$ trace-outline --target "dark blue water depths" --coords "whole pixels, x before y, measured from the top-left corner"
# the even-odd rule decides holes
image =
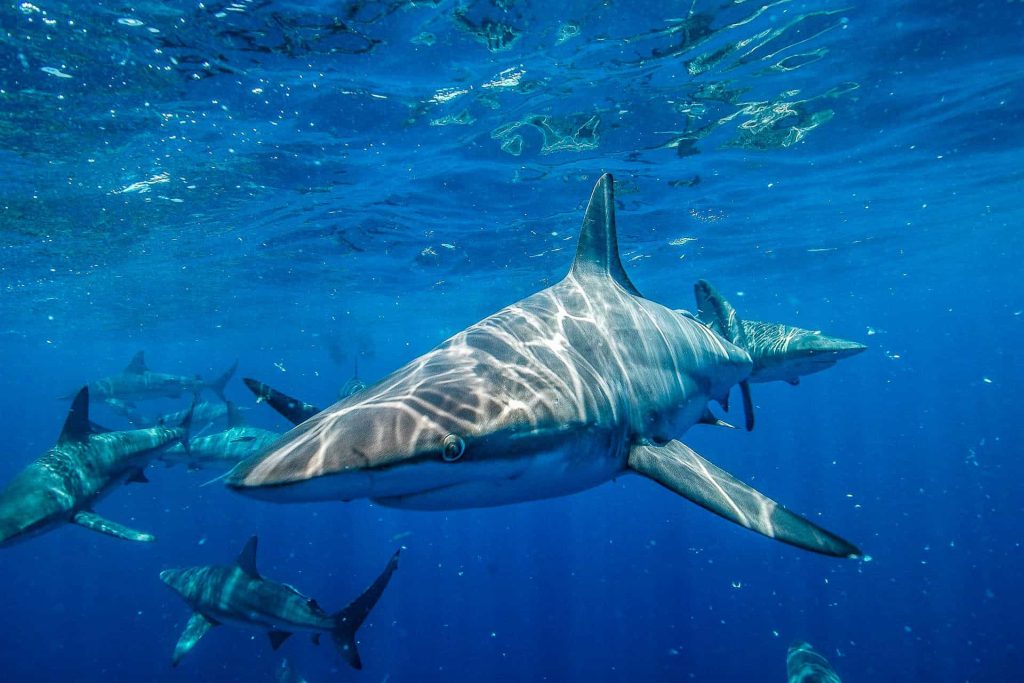
[[[1019,401],[1024,290],[1021,285],[1024,3],[656,2],[226,2],[64,3],[40,1],[0,7],[0,244],[1,480],[5,481],[55,442],[74,387],[120,370],[142,348],[154,369],[212,378],[237,357],[241,371],[322,406],[334,401],[357,357],[362,378],[376,379],[480,318],[562,277],[569,265],[584,202],[601,171],[617,174],[620,240],[626,271],[647,297],[677,307],[692,307],[691,283],[707,276],[751,318],[783,321],[868,343],[871,351],[795,386],[758,385],[755,432],[692,428],[686,443],[772,496],[861,545],[871,561],[836,561],[777,544],[727,523],[632,475],[572,497],[484,510],[411,513],[365,503],[274,505],[242,498],[208,481],[214,474],[153,465],[148,485],[117,489],[98,510],[158,536],[157,544],[130,544],[69,526],[0,551],[3,681],[271,681],[284,654],[308,680],[782,681],[788,643],[807,639],[850,681],[1008,681],[1022,678],[1022,512]],[[217,628],[174,670],[168,661],[189,609],[156,578],[161,568],[230,561],[251,534],[260,534],[260,570],[338,610],[371,580],[397,546],[406,547],[394,581],[360,635],[365,671],[350,671],[330,649],[296,637],[274,654],[262,633]],[[252,424],[280,431],[287,426],[235,381],[227,389]],[[153,413],[183,407],[181,400],[145,403]],[[96,420],[124,426],[100,405]]]

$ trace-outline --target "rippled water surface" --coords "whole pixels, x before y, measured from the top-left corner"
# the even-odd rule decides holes
[[[714,461],[865,548],[871,561],[838,561],[802,553],[735,528],[633,476],[575,496],[482,511],[404,512],[364,503],[275,506],[233,496],[203,473],[154,465],[150,484],[118,490],[101,505],[105,514],[157,533],[159,543],[140,547],[68,527],[1,551],[3,680],[274,680],[283,652],[310,681],[628,680],[783,681],[788,643],[810,640],[848,681],[1010,681],[1024,676],[1017,568],[1022,565],[1020,427],[1015,394],[1021,379],[1024,115],[1024,2],[612,1],[549,3],[520,0],[348,2],[38,2],[0,5],[0,421],[6,438],[0,476],[5,481],[55,442],[73,388],[122,369],[140,348],[154,370],[213,377],[238,358],[240,371],[323,406],[354,373],[373,381],[480,318],[561,278],[570,265],[583,208],[600,173],[615,174],[622,262],[644,295],[676,308],[692,308],[692,282],[708,277],[750,318],[791,323],[867,343],[869,352],[794,386],[757,386],[758,428],[751,434],[694,428],[686,441]],[[361,636],[365,672],[351,672],[330,651],[296,638],[275,654],[259,632],[215,629],[177,670],[168,661],[189,609],[156,578],[167,566],[230,561],[253,532],[261,535],[261,569],[337,610],[371,579],[395,546],[406,546],[400,571]],[[236,377],[226,390],[252,424],[284,432],[285,422],[255,401]],[[124,427],[123,417],[99,405],[95,419]],[[152,413],[185,407],[168,399],[143,408]]]

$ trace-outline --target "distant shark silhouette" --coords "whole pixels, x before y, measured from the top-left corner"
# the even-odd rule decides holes
[[[187,415],[181,427],[162,427],[116,432],[100,428],[89,420],[89,389],[84,387],[76,395],[57,444],[37,460],[22,470],[0,494],[0,545],[6,545],[66,523],[72,523],[119,538],[135,541],[153,541],[153,536],[105,519],[93,511],[93,505],[123,482],[148,482],[143,471],[158,451],[177,440],[185,444],[191,415]]]
[[[789,649],[787,655],[787,669],[788,683],[842,683],[840,678],[826,659],[812,648],[810,644],[802,641],[796,641]]]
[[[314,600],[304,596],[291,586],[262,578],[256,566],[257,537],[253,536],[246,544],[234,566],[206,566],[161,571],[160,579],[180,595],[195,610],[175,648],[172,663],[175,667],[211,627],[224,623],[232,623],[266,630],[274,651],[296,631],[312,632],[314,643],[319,644],[320,633],[329,633],[342,657],[355,669],[362,667],[354,635],[378,601],[397,567],[399,552],[394,554],[381,574],[360,596],[344,609],[334,614],[327,614]]]
[[[198,377],[190,377],[150,371],[146,365],[143,351],[138,351],[125,369],[119,374],[105,377],[88,384],[93,400],[115,400],[112,407],[138,400],[146,400],[164,398],[178,398],[184,394],[197,394],[203,389],[209,389],[223,401],[227,401],[223,390],[237,368],[237,361],[220,376],[211,382],[207,382]]]
[[[752,380],[755,363],[742,337],[729,338],[687,313],[674,311],[642,297],[621,266],[617,248],[612,177],[605,174],[597,183],[584,218],[575,261],[565,279],[471,326],[367,389],[304,421],[264,452],[240,464],[227,477],[228,486],[241,493],[274,501],[348,500],[367,497],[383,505],[420,509],[444,509],[489,506],[564,495],[591,488],[631,470],[731,521],[777,540],[827,555],[850,557],[860,555],[857,547],[793,513],[728,474],[677,440],[695,423],[710,422],[708,401],[726,402],[731,386]]]

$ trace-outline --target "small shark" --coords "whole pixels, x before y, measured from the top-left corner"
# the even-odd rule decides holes
[[[810,644],[802,641],[797,641],[790,646],[787,655],[787,665],[788,683],[841,683],[841,680],[826,659],[812,648]]]
[[[139,351],[122,373],[97,380],[88,385],[94,399],[103,400],[117,399],[126,402],[164,398],[178,398],[184,394],[197,394],[203,389],[208,389],[225,402],[224,388],[237,369],[237,361],[219,377],[208,383],[200,378],[153,372],[146,365],[143,351]]]
[[[300,424],[321,411],[319,407],[292,397],[266,384],[251,378],[242,378],[245,384],[256,397],[258,403],[265,402],[294,425]]]
[[[313,632],[313,643],[319,644],[320,633],[329,633],[342,657],[354,668],[361,669],[362,665],[356,645],[355,634],[379,599],[397,566],[400,551],[396,551],[381,574],[363,593],[344,609],[329,616],[314,600],[304,596],[291,586],[262,578],[256,566],[257,537],[253,536],[247,543],[233,566],[209,566],[165,570],[160,573],[160,579],[185,599],[194,611],[175,648],[172,663],[175,667],[212,626],[229,623],[266,630],[274,651],[296,631]]]
[[[735,309],[710,283],[700,279],[694,287],[699,319],[724,338],[748,351],[753,363],[750,377],[740,384],[745,411],[747,431],[752,430],[754,423],[753,406],[748,383],[784,381],[792,385],[799,385],[800,377],[822,371],[835,365],[838,361],[858,354],[867,349],[866,345],[824,335],[819,331],[807,330],[783,324],[741,320]]]
[[[189,471],[210,468],[218,468],[229,469],[245,459],[261,451],[279,438],[281,434],[256,427],[241,425],[216,433],[190,439],[188,451],[183,445],[178,444],[164,451],[158,458],[170,466],[179,463],[187,465]]]
[[[219,423],[229,426],[237,426],[244,423],[239,408],[231,401],[203,401],[195,404],[189,409],[164,414],[153,420],[153,425],[170,425],[179,424],[188,412],[192,411],[192,422],[194,431],[200,431],[203,427]]]
[[[625,273],[618,254],[612,176],[605,175],[597,182],[585,214],[575,259],[566,278],[478,322],[368,388],[337,403],[288,432],[270,448],[237,466],[227,477],[227,485],[240,493],[273,501],[297,501],[371,499],[382,505],[416,509],[447,509],[492,506],[570,494],[607,482],[626,472],[635,472],[735,523],[777,540],[831,556],[856,557],[861,553],[854,545],[793,513],[706,460],[679,440],[692,425],[709,421],[709,400],[725,403],[732,386],[749,380],[755,366],[750,351],[690,314],[675,311],[643,297]]]
[[[86,386],[76,395],[56,445],[18,474],[0,494],[0,545],[7,545],[69,522],[125,540],[153,541],[153,536],[105,519],[94,512],[93,506],[122,482],[148,482],[143,471],[158,451],[170,444],[187,441],[188,417],[181,427],[161,427],[127,431],[107,431],[89,421],[89,390]]]

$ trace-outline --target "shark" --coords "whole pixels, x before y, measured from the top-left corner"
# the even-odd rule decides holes
[[[408,509],[437,510],[495,506],[577,493],[634,472],[732,522],[776,540],[830,556],[859,557],[857,546],[781,505],[704,458],[681,440],[692,425],[719,422],[708,408],[711,400],[726,405],[731,388],[751,379],[755,364],[744,337],[733,341],[691,313],[675,310],[642,296],[625,272],[618,254],[613,177],[607,173],[598,180],[586,208],[575,257],[568,274],[562,280],[507,307],[469,327],[359,393],[338,402],[295,427],[264,451],[239,464],[226,477],[226,485],[241,494],[276,502],[370,499],[381,505]]]
[[[160,450],[175,442],[187,442],[189,415],[180,427],[159,427],[127,431],[107,431],[89,420],[89,389],[85,386],[75,396],[57,443],[49,450],[19,473],[0,494],[0,545],[9,545],[64,524],[71,523],[121,539],[145,542],[154,541],[153,536],[104,518],[93,510],[94,505],[122,483],[147,482],[144,470]]]
[[[820,332],[783,324],[747,320],[740,318],[734,307],[708,281],[700,280],[694,286],[698,318],[718,334],[748,351],[753,364],[750,377],[739,383],[744,406],[746,428],[749,432],[754,426],[753,404],[749,384],[781,380],[792,385],[798,385],[802,376],[816,373],[834,366],[837,362],[865,351],[868,347],[859,343],[825,335]]]
[[[308,681],[296,671],[294,667],[288,659],[284,658],[281,662],[276,671],[275,680],[279,683],[308,683]]]
[[[842,683],[840,678],[826,659],[816,651],[807,642],[797,641],[789,647],[786,660],[787,668],[788,683]]]
[[[221,375],[217,378],[208,382],[198,377],[191,377],[151,371],[146,364],[143,351],[139,351],[121,373],[93,381],[88,386],[94,399],[107,401],[114,399],[123,403],[130,403],[134,401],[167,398],[175,399],[185,394],[197,394],[204,389],[208,389],[225,402],[224,388],[237,369],[237,361]]]
[[[177,666],[184,657],[212,627],[226,623],[265,630],[275,651],[295,632],[312,632],[314,643],[319,644],[320,634],[329,633],[341,657],[353,668],[361,669],[362,665],[355,638],[356,633],[380,598],[397,568],[400,550],[395,552],[381,573],[367,589],[345,608],[332,614],[325,612],[314,600],[303,595],[291,586],[264,578],[256,566],[257,537],[253,537],[245,544],[234,565],[210,566],[163,570],[159,578],[182,597],[194,611],[174,650],[171,664]]]

